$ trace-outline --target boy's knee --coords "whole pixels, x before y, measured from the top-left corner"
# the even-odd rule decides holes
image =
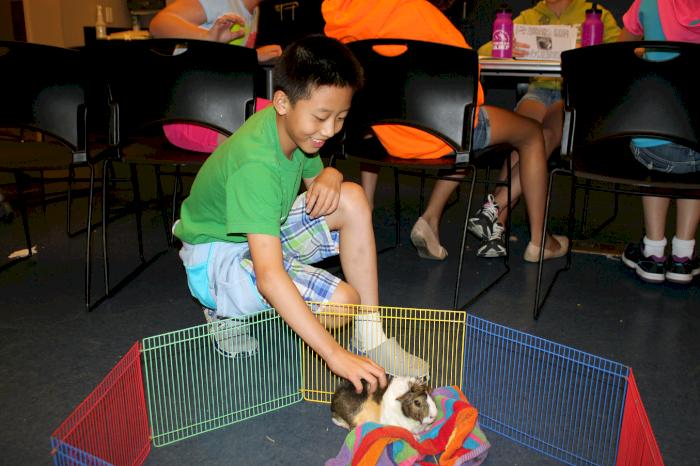
[[[331,299],[332,302],[342,304],[354,304],[352,305],[360,304],[361,302],[359,293],[351,286],[344,282],[340,282],[332,296]]]
[[[360,185],[352,182],[343,182],[341,186],[340,202],[341,206],[344,210],[350,210],[356,213],[361,213],[364,211],[369,212],[369,206],[365,192]]]

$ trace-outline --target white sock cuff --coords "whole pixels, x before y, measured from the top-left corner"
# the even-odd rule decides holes
[[[692,258],[695,247],[695,239],[687,240],[678,239],[675,235],[672,240],[672,254],[678,257],[687,257]]]
[[[645,235],[643,239],[644,247],[642,252],[645,257],[655,256],[658,257],[663,257],[665,254],[665,248],[667,244],[667,240],[665,237],[661,240],[651,240]]]
[[[381,316],[379,312],[359,313],[354,318],[356,343],[360,351],[365,352],[377,347],[383,343],[388,339],[383,329]]]

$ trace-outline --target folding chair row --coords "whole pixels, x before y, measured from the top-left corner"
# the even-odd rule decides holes
[[[700,44],[646,41],[606,44],[567,51],[562,54],[563,88],[566,114],[562,150],[565,165],[551,171],[544,228],[546,232],[554,176],[563,173],[572,176],[568,222],[570,239],[574,233],[576,188],[598,189],[615,193],[615,214],[618,194],[647,195],[667,197],[700,198],[700,173],[669,174],[647,169],[635,159],[630,147],[630,140],[637,137],[660,139],[676,143],[700,152],[700,88],[690,70],[700,61]],[[536,320],[560,272],[570,269],[572,256],[570,247],[565,267],[557,271],[549,286],[542,292],[543,267],[541,257],[538,272],[533,316]],[[579,179],[603,182],[598,186],[580,183]],[[611,218],[602,223],[607,226]]]
[[[162,134],[161,125],[168,123],[186,123],[200,125],[230,136],[252,112],[256,94],[255,85],[262,70],[258,65],[256,51],[217,43],[189,40],[158,39],[139,41],[98,41],[79,50],[16,42],[0,42],[0,127],[30,128],[51,137],[51,142],[0,141],[0,170],[17,173],[45,168],[72,168],[85,165],[90,171],[89,184],[85,268],[85,306],[89,310],[117,291],[161,254],[145,260],[142,235],[141,214],[142,205],[137,166],[146,165],[156,167],[158,204],[164,206],[159,174],[175,174],[171,218],[162,210],[166,238],[169,243],[171,223],[176,214],[178,188],[182,168],[201,166],[208,154],[186,151],[169,144]],[[129,211],[136,215],[139,265],[115,286],[110,285],[108,251],[108,226],[110,222],[109,191],[116,181],[131,181],[133,197]],[[92,230],[102,225],[104,295],[96,301],[91,300],[92,257]],[[101,222],[93,223],[93,201],[95,189],[95,167],[101,166],[102,203]],[[128,180],[115,178],[113,165],[122,162],[130,167]],[[31,255],[31,245],[26,209],[21,208],[26,242]],[[170,167],[172,172],[164,172],[163,167]]]
[[[454,293],[454,308],[465,308],[509,273],[508,250],[504,259],[504,271],[493,281],[463,305],[458,305],[467,233],[467,227],[477,176],[477,168],[494,163],[494,147],[476,151],[472,149],[472,133],[476,116],[479,75],[478,55],[474,50],[427,42],[399,39],[368,39],[347,44],[365,69],[365,87],[356,93],[347,121],[345,139],[343,145],[343,156],[366,164],[394,168],[395,186],[396,246],[400,241],[400,204],[398,174],[403,173],[421,176],[421,199],[424,179],[429,172],[431,178],[453,179],[457,170],[465,170],[464,181],[469,183],[468,198],[461,238],[459,262]],[[389,154],[373,135],[371,127],[397,124],[423,131],[441,140],[452,149],[451,153],[437,159],[411,159],[395,157]],[[510,172],[505,183],[510,199]],[[506,157],[510,158],[510,147],[506,147]],[[510,219],[506,229],[506,236],[510,229]]]

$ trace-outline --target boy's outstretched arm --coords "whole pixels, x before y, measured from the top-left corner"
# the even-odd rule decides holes
[[[294,284],[284,269],[281,243],[278,237],[264,234],[247,234],[258,288],[260,292],[297,334],[315,351],[323,358],[334,373],[349,380],[355,387],[358,393],[362,391],[362,378],[370,384],[370,391],[374,391],[379,385],[386,386],[386,377],[384,369],[369,359],[353,354],[342,348],[316,318],[308,307]]]

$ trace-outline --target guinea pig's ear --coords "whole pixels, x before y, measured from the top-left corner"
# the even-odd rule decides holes
[[[411,390],[409,390],[409,391],[397,397],[396,400],[402,403],[404,401],[408,399],[411,395]]]

